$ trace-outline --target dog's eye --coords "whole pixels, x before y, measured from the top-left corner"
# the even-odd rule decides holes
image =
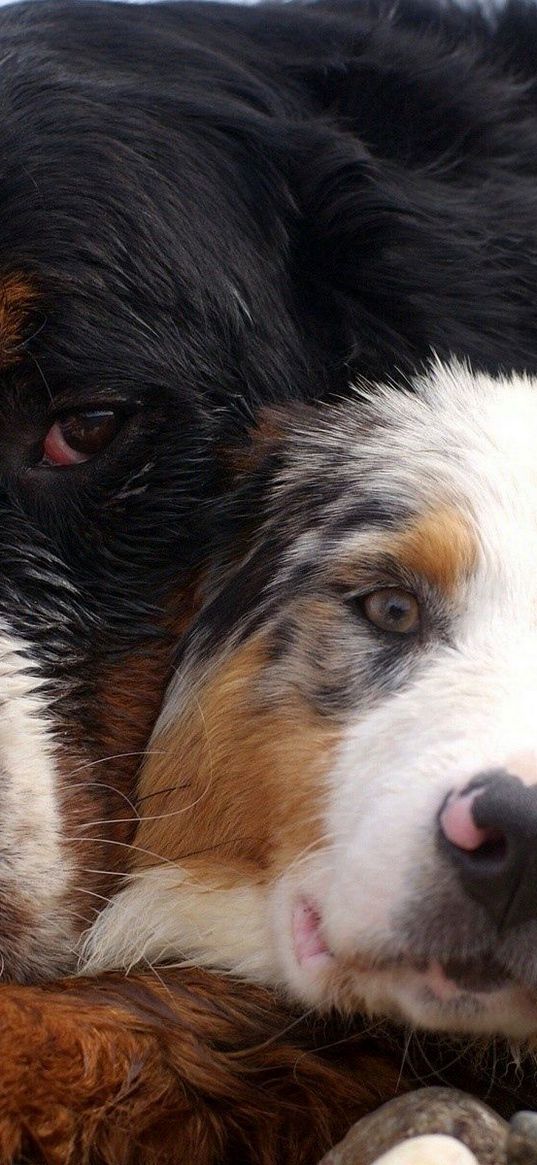
[[[420,608],[417,599],[411,592],[393,587],[387,587],[370,593],[361,599],[361,608],[368,621],[381,630],[404,635],[414,632],[418,629],[420,622]]]
[[[47,433],[43,446],[42,464],[67,467],[89,460],[109,445],[116,435],[120,427],[121,417],[117,411],[108,409],[90,409],[64,415],[56,420]]]

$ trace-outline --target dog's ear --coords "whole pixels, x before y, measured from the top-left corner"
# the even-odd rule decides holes
[[[332,354],[332,387],[341,385],[341,368],[379,380],[397,368],[405,372],[430,359],[433,350],[443,359],[466,356],[476,368],[493,372],[500,366],[526,368],[537,358],[537,334],[534,305],[525,290],[537,282],[535,242],[535,193],[524,171],[512,172],[500,161],[507,148],[503,130],[496,141],[493,127],[479,114],[463,128],[440,121],[433,151],[429,135],[430,157],[420,154],[403,106],[399,110],[401,142],[382,141],[380,118],[375,141],[360,139],[358,118],[349,116],[338,125],[297,128],[289,182],[298,210],[291,256],[294,261],[298,303],[307,306],[306,326],[319,337],[319,352]],[[481,154],[486,153],[488,181],[497,190],[495,197],[483,197]],[[529,129],[520,118],[520,133],[528,136]],[[387,123],[387,134],[394,135],[394,126]],[[325,374],[330,389],[330,367]],[[447,142],[441,147],[441,129]]]
[[[371,378],[383,377],[387,367],[412,367],[423,344],[424,327],[414,293],[418,291],[415,254],[417,238],[416,208],[403,192],[390,183],[382,165],[374,160],[364,145],[349,133],[317,134],[309,152],[303,149],[295,170],[295,197],[300,210],[293,251],[300,296],[307,304],[312,327],[320,341],[324,352],[332,354],[336,383],[340,384],[342,366]],[[422,236],[418,243],[423,251],[428,241]],[[331,369],[325,370],[329,389]]]

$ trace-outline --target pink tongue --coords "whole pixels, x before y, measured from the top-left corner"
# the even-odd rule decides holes
[[[319,929],[321,920],[318,911],[306,899],[299,899],[293,914],[293,938],[296,958],[300,965],[318,956],[329,956],[330,952],[322,938]]]

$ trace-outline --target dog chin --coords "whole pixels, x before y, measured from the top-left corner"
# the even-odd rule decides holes
[[[290,886],[283,879],[275,891],[273,907],[273,926],[281,973],[286,990],[293,999],[322,1013],[334,1009],[348,1015],[360,1013],[410,1024],[414,1028],[455,1034],[498,1035],[520,1043],[537,1034],[537,992],[508,978],[500,982],[469,985],[453,979],[439,961],[412,960],[412,952],[379,958],[376,953],[364,951],[351,955],[338,952],[325,938],[319,900]]]

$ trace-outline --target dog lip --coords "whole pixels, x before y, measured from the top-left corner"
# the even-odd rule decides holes
[[[447,960],[441,963],[443,974],[461,990],[468,992],[489,993],[503,988],[515,982],[511,974],[503,967],[491,958],[483,958],[476,960]]]
[[[311,967],[322,966],[333,960],[333,956],[322,935],[321,927],[322,919],[318,907],[311,899],[304,897],[299,897],[295,903],[292,916],[292,932],[294,952],[298,964],[302,967],[306,965]]]
[[[488,994],[510,987],[518,986],[528,990],[528,986],[516,980],[508,968],[499,963],[493,955],[483,952],[478,955],[465,957],[447,956],[431,952],[428,956],[414,955],[408,948],[398,957],[397,964],[401,967],[406,967],[415,972],[423,981],[427,980],[443,994],[449,989],[450,993],[467,994]]]
[[[432,991],[439,1000],[444,1002],[463,994],[491,994],[509,987],[522,987],[529,991],[529,986],[517,981],[510,972],[492,957],[484,954],[473,958],[414,957],[408,949],[388,958],[382,959],[365,956],[363,952],[343,960],[348,969],[360,974],[375,972],[396,973],[405,969],[415,973]],[[300,968],[315,971],[325,970],[339,961],[324,937],[322,925],[322,914],[318,904],[311,896],[299,895],[293,904],[291,926],[294,957]]]

